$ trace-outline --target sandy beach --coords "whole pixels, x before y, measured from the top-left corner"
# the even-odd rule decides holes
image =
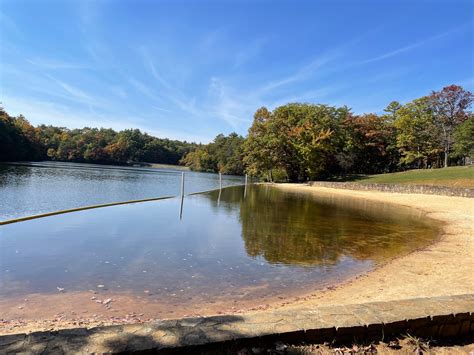
[[[430,246],[393,260],[370,272],[328,288],[300,296],[284,299],[278,298],[273,302],[260,305],[253,302],[241,304],[237,307],[229,307],[230,301],[224,299],[198,311],[177,307],[173,317],[239,313],[250,311],[259,311],[268,312],[272,309],[285,307],[296,311],[300,308],[394,300],[422,297],[454,295],[474,293],[474,278],[471,273],[474,268],[474,200],[469,198],[429,195],[343,190],[309,186],[298,184],[274,184],[275,188],[283,189],[297,193],[324,195],[338,197],[347,197],[369,201],[394,204],[417,209],[424,216],[444,222],[440,239]],[[78,327],[92,327],[102,325],[145,322],[152,319],[151,314],[158,315],[164,304],[151,304],[146,301],[146,294],[140,302],[131,297],[83,292],[47,296],[33,295],[27,300],[10,301],[0,300],[0,309],[4,310],[0,320],[0,334],[7,334]],[[24,311],[28,311],[29,316],[23,318]],[[171,300],[165,308],[173,307]]]
[[[469,198],[431,195],[411,194],[347,190],[306,186],[298,184],[277,184],[277,188],[312,194],[329,194],[407,206],[421,210],[429,217],[444,222],[442,233],[440,240],[431,246],[420,251],[414,252],[404,257],[396,259],[385,265],[367,274],[350,281],[330,290],[316,293],[300,301],[286,306],[291,307],[314,305],[325,305],[394,300],[422,297],[454,295],[474,293],[474,278],[473,274],[474,266],[474,200]]]

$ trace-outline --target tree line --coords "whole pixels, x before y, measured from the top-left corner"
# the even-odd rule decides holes
[[[390,103],[380,115],[373,113],[356,115],[346,106],[338,107],[320,104],[292,103],[277,107],[272,112],[263,106],[255,112],[253,122],[245,138],[233,132],[227,136],[220,134],[210,143],[205,145],[153,137],[136,129],[117,132],[111,129],[86,128],[70,130],[66,128],[41,125],[34,128],[23,116],[11,117],[4,110],[0,109],[0,161],[31,160],[47,159],[65,161],[104,163],[148,162],[185,165],[196,171],[213,172],[241,175],[246,173],[270,181],[301,181],[348,174],[371,174],[398,171],[406,169],[440,167],[451,165],[464,165],[474,160],[474,118],[470,109],[474,98],[473,94],[459,86],[451,85],[429,95],[414,100],[403,105],[395,101]]]
[[[153,137],[136,129],[130,129],[117,132],[113,129],[95,128],[69,129],[62,127],[58,127],[42,125],[35,127],[30,124],[26,118],[21,115],[13,118],[0,107],[0,161],[47,160],[112,164],[121,164],[137,162],[172,164],[177,165],[186,154],[197,147],[197,144]]]

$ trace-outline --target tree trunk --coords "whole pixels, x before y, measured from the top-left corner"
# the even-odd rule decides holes
[[[445,168],[448,167],[448,163],[449,149],[449,144],[445,146],[444,157],[444,166]]]
[[[444,166],[445,168],[448,167],[448,163],[449,147],[449,137],[448,132],[445,126],[443,125],[444,143]]]

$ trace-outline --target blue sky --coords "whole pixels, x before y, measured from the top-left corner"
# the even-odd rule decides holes
[[[138,128],[155,136],[207,143],[219,133],[246,133],[256,109],[264,105],[271,109],[287,102],[303,102],[348,105],[356,113],[381,112],[391,100],[406,102],[455,82],[472,91],[474,86],[474,1],[445,0],[367,1],[139,1],[48,1],[0,0],[0,102],[11,115],[23,114],[34,124],[44,123],[73,128],[88,126],[119,129]]]

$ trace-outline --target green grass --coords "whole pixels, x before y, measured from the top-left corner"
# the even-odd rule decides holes
[[[186,171],[190,171],[190,168],[188,167],[183,166],[179,165],[161,164],[154,163],[150,163],[150,166],[148,167],[159,169],[166,169],[175,170]]]
[[[362,183],[406,184],[412,184],[433,185],[459,187],[474,187],[474,166],[463,166],[461,167],[453,167],[434,169],[422,169],[410,170],[403,172],[392,173],[372,175],[352,175],[330,179],[334,181],[352,181]]]

